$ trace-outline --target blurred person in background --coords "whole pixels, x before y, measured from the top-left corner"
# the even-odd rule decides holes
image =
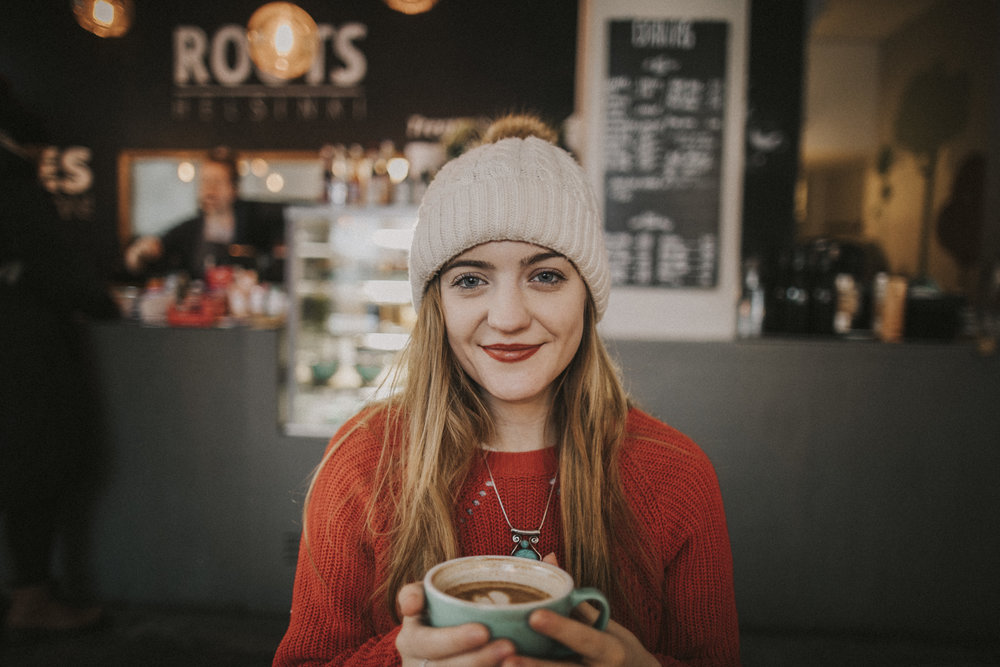
[[[37,179],[38,168],[28,147],[45,142],[40,122],[16,103],[7,82],[0,76],[0,232],[0,512],[12,576],[9,605],[3,620],[5,635],[44,634],[95,627],[103,617],[101,607],[76,607],[61,600],[53,575],[53,554],[57,535],[66,535],[68,512],[78,512],[84,492],[93,486],[97,468],[94,459],[97,416],[91,408],[90,366],[81,325],[83,317],[116,318],[119,312],[115,303],[67,235],[67,228]]]
[[[197,201],[199,210],[197,215],[172,227],[161,236],[142,236],[135,239],[125,248],[124,265],[129,274],[136,277],[147,277],[181,271],[193,279],[203,279],[207,268],[231,265],[256,270],[262,280],[279,282],[283,280],[282,271],[284,221],[281,207],[274,204],[246,201],[239,198],[239,173],[235,154],[227,148],[219,147],[210,151],[200,165]]]

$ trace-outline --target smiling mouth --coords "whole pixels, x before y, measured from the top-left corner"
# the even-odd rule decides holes
[[[531,357],[541,348],[541,345],[501,344],[485,346],[481,348],[493,359],[506,363],[513,363],[525,360]]]

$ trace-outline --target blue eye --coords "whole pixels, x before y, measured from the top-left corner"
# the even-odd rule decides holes
[[[484,281],[478,276],[471,274],[463,274],[454,279],[451,284],[452,286],[465,289],[469,289],[481,286]]]
[[[555,284],[565,280],[565,277],[557,271],[549,270],[543,270],[534,275],[531,280],[547,284]]]

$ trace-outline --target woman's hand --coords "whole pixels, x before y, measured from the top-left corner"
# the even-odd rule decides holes
[[[574,613],[584,618],[583,622],[565,617],[546,609],[536,610],[529,618],[529,625],[537,632],[555,639],[578,655],[575,664],[590,666],[640,667],[646,665],[658,667],[660,663],[649,653],[629,630],[614,621],[610,621],[605,632],[591,627],[598,615],[597,609],[585,603],[578,606]],[[503,661],[503,667],[523,667],[566,666],[566,661],[550,661],[519,656]]]
[[[578,655],[577,663],[589,666],[618,666],[639,667],[646,665],[658,667],[659,663],[654,656],[645,649],[633,633],[615,621],[610,621],[604,632],[592,627],[598,616],[598,610],[584,602],[574,610],[574,615],[579,616],[581,620],[565,617],[546,609],[536,610],[529,618],[529,625],[537,632],[555,639]],[[515,656],[503,662],[503,667],[537,667],[566,665],[566,661],[549,661],[519,656]],[[558,566],[555,554],[549,554],[542,560]]]
[[[402,627],[396,639],[396,647],[401,656],[404,667],[496,667],[516,651],[511,641],[505,640],[490,641],[489,633],[485,626],[473,623],[443,628],[434,628],[424,624],[421,618],[424,606],[424,598],[422,584],[412,583],[402,587],[397,597],[397,603],[402,622]]]

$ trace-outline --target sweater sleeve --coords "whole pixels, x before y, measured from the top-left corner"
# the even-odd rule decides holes
[[[626,469],[643,480],[640,485],[646,490],[634,497],[637,519],[653,531],[652,538],[657,542],[662,566],[662,615],[653,634],[659,637],[649,647],[663,665],[684,665],[703,667],[729,667],[740,665],[738,623],[734,589],[732,557],[721,492],[715,471],[708,457],[685,435],[644,415],[636,415],[630,424],[658,444],[640,447],[641,453],[626,462]]]
[[[376,556],[378,548],[367,525],[367,499],[376,459],[371,454],[380,443],[379,438],[364,426],[353,432],[322,468],[314,485],[306,515],[306,529],[302,536],[295,579],[289,627],[278,648],[273,664],[277,667],[296,665],[397,665],[401,662],[394,643],[400,628],[372,596],[378,568]]]
[[[739,635],[732,569],[732,558],[720,491],[714,473],[706,459],[707,470],[701,509],[692,509],[691,522],[686,528],[679,550],[667,565],[665,575],[665,606],[664,613],[665,635],[674,657],[660,657],[661,664],[707,667],[736,666],[740,664]]]

